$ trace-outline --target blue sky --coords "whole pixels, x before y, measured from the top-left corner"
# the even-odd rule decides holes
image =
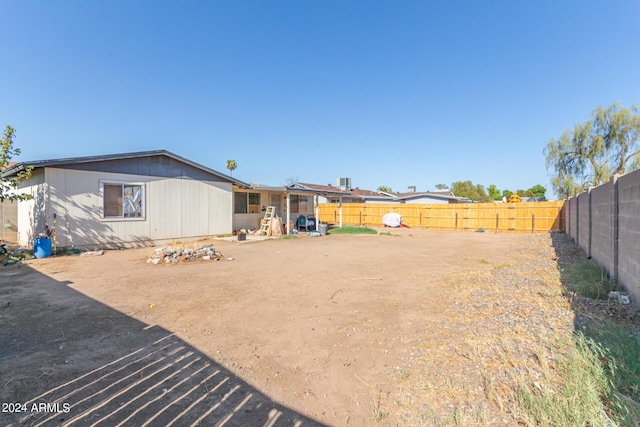
[[[419,191],[434,190],[436,184],[467,180],[514,191],[541,184],[551,190],[542,150],[547,142],[575,124],[585,122],[593,109],[618,101],[627,106],[640,103],[640,1],[301,1],[34,1],[0,0],[1,93],[0,124],[17,128],[16,144],[22,151],[19,161],[166,149],[224,173],[227,158],[239,163],[233,176],[247,182],[281,185],[291,179],[320,184],[334,183],[337,177],[350,177],[354,186],[373,190],[382,184],[401,192],[413,184]]]

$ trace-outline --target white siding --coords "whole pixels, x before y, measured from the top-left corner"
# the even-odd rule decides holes
[[[450,202],[446,199],[437,198],[433,198],[426,196],[424,197],[408,200],[406,200],[405,204],[447,204]]]
[[[66,225],[68,218],[73,246],[140,246],[164,240],[196,238],[231,232],[231,183],[198,181],[186,178],[167,178],[111,173],[47,168],[47,177],[51,191],[51,201],[47,210],[47,217],[51,217],[54,212],[58,214],[57,242],[59,246],[68,246],[72,244]],[[145,186],[145,219],[103,219],[101,215],[100,180],[139,183]]]
[[[30,200],[22,201],[18,202],[17,223],[18,230],[17,234],[18,242],[23,247],[28,247],[32,246],[34,237],[39,233],[45,233],[45,222],[46,218],[44,208],[47,202],[48,198],[47,184],[45,184],[45,172],[41,171],[34,171],[29,179],[22,182],[16,192],[29,194],[34,197]]]

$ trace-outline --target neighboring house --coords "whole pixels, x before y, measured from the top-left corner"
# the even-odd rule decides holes
[[[324,185],[305,183],[295,183],[300,188],[304,188],[313,191],[325,192],[326,196],[321,197],[319,203],[338,203],[342,200],[342,203],[365,203],[369,199],[380,199],[379,203],[393,201],[393,196],[386,193],[375,191],[361,189],[357,187],[353,188],[346,187],[342,189],[331,184]]]
[[[469,199],[464,197],[457,197],[448,191],[446,192],[417,192],[397,193],[393,193],[394,199],[395,202],[405,204],[439,204],[462,203],[468,203],[473,202]]]
[[[20,184],[18,191],[31,194],[34,198],[17,204],[17,227],[19,244],[28,247],[32,245],[34,237],[45,232],[47,226],[53,230],[55,213],[57,246],[98,247],[129,247],[197,238],[229,233],[233,230],[233,206],[241,201],[234,202],[234,191],[251,189],[248,184],[164,150],[27,162],[15,164],[3,173],[2,177],[12,177],[29,166],[33,166],[32,177]],[[247,196],[247,209],[251,206]]]

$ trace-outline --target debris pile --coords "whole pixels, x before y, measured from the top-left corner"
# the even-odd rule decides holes
[[[245,228],[238,230],[234,231],[234,234],[242,234],[257,235],[261,232],[260,231],[259,229],[243,229]]]
[[[18,248],[12,251],[8,252],[6,249],[6,245],[0,245],[0,254],[3,254],[5,256],[0,257],[3,266],[18,264],[22,261],[34,258],[32,252],[27,249],[23,248]]]
[[[234,259],[230,257],[226,257],[221,253],[216,251],[212,244],[202,246],[198,249],[179,247],[176,249],[169,247],[156,248],[153,254],[147,259],[147,263],[154,264],[166,263],[167,264],[175,264],[182,261],[216,261],[225,259],[230,261]]]

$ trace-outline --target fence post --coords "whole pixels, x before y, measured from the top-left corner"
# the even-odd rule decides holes
[[[535,232],[535,214],[532,214],[532,234],[536,233]]]
[[[360,209],[359,214],[359,225],[362,226],[362,212]]]
[[[495,233],[498,233],[499,225],[499,213],[496,213],[496,220]]]
[[[458,214],[456,211],[455,218],[455,231],[457,231],[458,227]]]

